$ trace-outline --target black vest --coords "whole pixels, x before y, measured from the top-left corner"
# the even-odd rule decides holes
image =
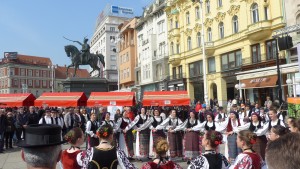
[[[261,122],[259,122],[258,126],[254,126],[252,120],[250,124],[249,130],[253,132],[262,127],[261,124]]]
[[[161,121],[159,123],[155,118],[156,117],[152,117],[155,119],[154,120],[152,124],[153,127],[155,128],[156,127],[163,122],[163,120],[161,116],[160,115]]]
[[[141,116],[140,114],[139,117],[139,121],[135,124],[138,125],[144,124],[144,122],[146,122],[148,118],[148,115],[146,115],[146,119],[144,120]]]
[[[215,122],[213,122],[213,125],[214,126],[210,127],[206,124],[209,122],[206,122],[205,125],[205,127],[204,127],[206,131],[215,130],[216,129],[215,124]]]
[[[172,119],[170,117],[169,122],[169,124],[170,126],[174,124],[172,124]],[[178,126],[178,119],[177,117],[175,118],[177,121],[176,122],[176,126]]]
[[[195,118],[195,123],[193,124],[190,123],[190,119],[189,117],[187,124],[187,128],[191,128],[197,125],[198,123],[198,122]]]
[[[101,169],[106,168],[113,169],[117,169],[118,163],[116,148],[114,147],[111,149],[105,149],[107,150],[102,149],[98,149],[94,147],[94,151],[92,159],[89,163],[88,165],[88,169],[98,169],[98,165],[99,167],[100,165]]]
[[[91,129],[89,130],[93,131],[94,134],[96,134],[96,132],[99,127],[97,121],[92,122],[93,121],[90,121],[91,123]]]
[[[47,124],[45,118],[46,117],[43,117],[43,121],[42,124]],[[52,117],[51,118],[51,124],[54,124],[54,121]]]
[[[272,127],[271,122],[271,121],[270,119],[268,128],[269,132]],[[280,119],[278,119],[278,121],[276,125],[280,125]]]

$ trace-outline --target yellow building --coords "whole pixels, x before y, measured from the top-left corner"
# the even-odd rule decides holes
[[[283,15],[283,9],[282,0],[264,0],[204,0],[202,5],[203,11],[204,35],[207,69],[207,87],[209,99],[217,98],[219,103],[224,106],[228,99],[234,99],[240,92],[235,89],[235,85],[239,83],[236,77],[236,73],[243,71],[276,65],[276,40],[272,40],[272,32],[285,26]],[[166,11],[168,18],[168,29],[170,74],[171,77],[178,74],[182,74],[182,82],[186,82],[183,89],[187,89],[191,99],[204,101],[203,86],[202,55],[201,34],[202,26],[200,6],[199,0],[192,1],[190,0],[170,0],[167,5]],[[258,91],[252,88],[246,91],[246,92],[251,101],[255,101],[256,97],[267,95],[276,95],[275,90],[261,86],[264,90]],[[280,63],[284,63],[285,59],[280,59]]]

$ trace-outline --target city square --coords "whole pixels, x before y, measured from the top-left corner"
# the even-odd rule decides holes
[[[0,42],[0,53],[4,53],[0,60],[0,169],[43,168],[48,169],[59,168],[64,169],[91,168],[171,168],[232,169],[241,168],[282,169],[299,168],[299,158],[295,152],[300,149],[300,3],[293,0],[131,0],[92,0],[88,2],[35,1],[21,2],[12,0],[8,2],[0,2],[0,31],[3,36]]]

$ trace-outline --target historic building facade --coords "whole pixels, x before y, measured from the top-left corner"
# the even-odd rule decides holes
[[[204,96],[203,83],[207,83],[208,97],[212,99],[216,98],[221,105],[225,105],[228,99],[232,99],[236,97],[239,91],[235,90],[235,85],[239,83],[236,76],[237,72],[254,70],[260,67],[267,67],[275,65],[276,42],[272,37],[272,32],[285,26],[283,14],[283,0],[266,0],[262,1],[256,0],[232,0],[228,1],[222,0],[211,0],[203,1],[203,20],[201,20],[201,10],[199,1],[183,0],[170,0],[165,10],[168,17],[168,35],[170,55],[169,54],[170,71],[171,77],[178,74],[181,78],[176,83],[178,91],[183,84],[182,90],[187,89],[191,99],[203,100]],[[249,85],[251,84],[246,84],[246,95],[253,101],[258,101],[252,94],[257,93],[257,97],[263,97],[267,95],[275,95],[273,88],[276,84],[271,84],[271,90],[267,89],[258,91]],[[202,27],[204,30],[204,35],[207,69],[207,81],[203,82],[203,73],[202,69],[203,65],[202,47],[201,43],[202,39]],[[250,79],[253,77],[245,75],[243,79]],[[286,59],[280,59],[280,63],[284,63]],[[261,89],[265,86],[259,86]]]
[[[169,77],[168,65],[168,61],[167,20],[166,14],[164,10],[166,3],[164,0],[157,0],[152,4],[145,9],[142,17],[140,17],[136,26],[137,34],[137,61],[135,69],[137,93],[138,100],[140,100],[144,91],[157,91],[166,90],[167,86],[166,82]]]
[[[90,43],[91,49],[91,53],[100,53],[104,55],[105,59],[105,68],[100,63],[97,65],[101,68],[100,77],[110,79],[117,80],[118,76],[117,67],[117,53],[112,50],[116,49],[117,43],[117,36],[119,32],[118,26],[125,21],[133,17],[133,9],[116,6],[113,6],[107,5],[104,9],[99,15],[96,21],[96,28]],[[91,76],[98,76],[99,71],[95,71]]]

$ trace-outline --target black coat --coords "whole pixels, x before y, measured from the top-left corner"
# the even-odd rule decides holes
[[[6,122],[6,116],[3,114],[4,115],[0,115],[0,133],[2,133],[6,131],[6,125],[7,127]]]

